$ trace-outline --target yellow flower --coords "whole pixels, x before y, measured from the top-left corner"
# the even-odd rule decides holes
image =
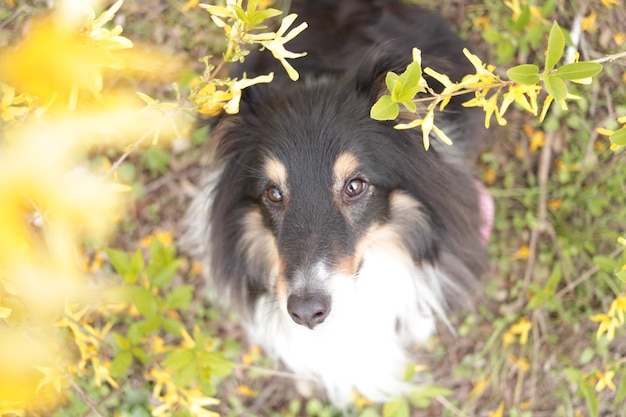
[[[581,26],[581,30],[586,31],[590,33],[594,33],[597,30],[596,25],[596,20],[597,16],[596,12],[592,11],[588,16],[584,17]]]
[[[598,371],[598,381],[595,386],[595,390],[598,392],[602,391],[608,387],[611,391],[615,391],[616,387],[613,382],[613,379],[615,375],[615,371],[609,370],[603,373]]]
[[[600,339],[605,332],[609,341],[614,339],[615,333],[616,328],[620,326],[620,324],[616,317],[611,316],[606,314],[597,314],[590,317],[592,321],[600,323],[597,332],[597,339]]]
[[[517,259],[523,260],[528,259],[530,252],[530,248],[526,245],[522,245],[516,252],[514,256]]]
[[[258,76],[251,79],[243,78],[234,82],[229,84],[229,93],[231,97],[228,101],[223,107],[227,114],[234,114],[238,113],[239,109],[239,103],[241,98],[242,90],[250,86],[261,83],[270,83],[273,79],[273,73],[266,75]]]
[[[29,102],[23,94],[16,97],[14,88],[6,84],[0,82],[0,91],[1,95],[0,102],[0,118],[5,122],[10,122],[26,115],[32,109],[32,103]]]
[[[626,313],[626,295],[620,295],[612,302],[608,312],[608,315],[616,318],[620,326],[624,325]]]
[[[537,115],[538,109],[538,105],[537,101],[538,95],[541,90],[541,87],[537,85],[527,85],[517,84],[509,87],[508,91],[503,94],[503,101],[499,112],[503,115],[506,111],[511,103],[515,102],[523,108],[534,115]]]
[[[486,378],[478,381],[475,383],[472,389],[468,395],[468,399],[471,401],[475,400],[481,397],[490,383],[490,379]]]
[[[0,57],[6,79],[20,91],[36,96],[43,102],[55,101],[71,110],[75,109],[81,92],[87,93],[98,99],[103,88],[103,70],[108,69],[121,69],[125,67],[125,61],[115,54],[118,50],[132,47],[132,43],[121,35],[120,25],[109,31],[102,26],[109,22],[122,4],[120,0],[96,19],[93,9],[81,10],[83,27],[75,16],[77,12],[71,6],[74,2],[53,14],[52,18],[36,23],[30,35],[18,47],[7,52]],[[41,76],[41,68],[46,68],[46,77]]]
[[[481,28],[483,32],[484,30],[491,28],[490,24],[489,17],[487,16],[479,16],[473,19],[472,20],[473,26]]]
[[[485,182],[490,185],[495,183],[496,177],[496,172],[492,169],[488,169],[484,171],[483,176]]]
[[[528,342],[529,333],[532,327],[531,323],[526,317],[522,317],[518,322],[510,326],[503,336],[503,347],[505,348],[511,344],[515,340],[515,336],[519,336],[519,341],[520,345],[524,345]]]
[[[544,146],[545,142],[545,135],[543,131],[539,130],[535,131],[534,131],[530,137],[530,142],[529,146],[530,152],[534,152],[538,149]]]
[[[562,203],[562,199],[560,198],[558,199],[552,199],[548,201],[548,207],[553,211],[557,211],[560,207]]]
[[[613,39],[617,46],[622,46],[626,40],[626,34],[623,32],[618,32],[613,35]]]
[[[271,52],[274,57],[279,60],[287,72],[290,78],[295,81],[299,78],[299,73],[285,60],[301,57],[306,55],[306,52],[298,53],[291,52],[286,50],[284,44],[291,40],[309,26],[304,22],[299,25],[286,34],[285,33],[298,16],[295,14],[290,14],[283,19],[279,28],[273,35],[270,40],[263,40],[258,42]]]
[[[601,0],[602,3],[606,8],[611,9],[613,5],[619,6],[619,0]]]
[[[157,230],[149,235],[143,238],[140,243],[141,247],[149,247],[152,241],[155,239],[161,242],[164,246],[168,246],[172,244],[173,240],[173,233],[169,231],[163,230]]]
[[[515,366],[522,372],[526,372],[531,368],[527,359],[521,357],[519,358],[513,355],[512,354],[509,358],[509,363],[510,363]]]
[[[194,387],[189,389],[180,389],[180,392],[183,399],[182,403],[187,407],[191,415],[195,417],[219,417],[219,414],[215,412],[207,410],[203,407],[217,405],[221,402],[213,397],[208,397],[201,392],[199,388]]]
[[[247,385],[243,384],[239,385],[238,385],[236,389],[236,393],[241,396],[247,397],[251,397],[254,395],[254,391]]]

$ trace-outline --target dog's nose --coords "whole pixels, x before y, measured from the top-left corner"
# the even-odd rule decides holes
[[[293,294],[288,297],[287,304],[287,308],[288,312],[294,321],[298,324],[306,326],[312,329],[323,322],[327,317],[331,307],[330,298],[328,295],[320,293],[315,293],[311,294],[307,294],[302,296]]]

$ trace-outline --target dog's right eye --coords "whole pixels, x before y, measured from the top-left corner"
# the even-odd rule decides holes
[[[275,203],[277,204],[282,202],[283,200],[283,196],[280,190],[275,186],[269,186],[265,191],[265,196],[270,202]]]

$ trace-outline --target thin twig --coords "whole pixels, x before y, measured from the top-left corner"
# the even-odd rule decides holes
[[[104,176],[105,178],[109,176],[118,169],[121,165],[139,146],[149,135],[153,133],[152,131],[147,132],[143,135],[128,148],[112,165],[105,173]]]
[[[305,378],[298,376],[293,373],[285,371],[279,371],[252,365],[239,364],[235,364],[235,368],[258,372],[269,375],[274,376],[296,380],[309,380],[314,381],[309,378]]]
[[[598,266],[594,266],[588,270],[578,278],[570,283],[562,289],[555,295],[555,300],[563,296],[573,290],[579,285],[587,281],[591,277],[602,269]],[[618,248],[608,256],[615,258],[621,254],[624,250],[624,248]]]
[[[614,61],[622,58],[626,58],[626,51],[612,55],[608,55],[604,57],[589,61],[589,62],[602,63],[608,62],[610,63],[614,62]]]
[[[434,398],[438,402],[445,408],[453,414],[458,417],[469,417],[469,415],[463,412],[463,411],[456,407],[451,403],[444,397],[440,395],[439,395]]]
[[[89,396],[74,380],[69,373],[66,372],[66,376],[73,388],[81,397],[84,402],[89,406],[90,412],[94,413],[100,417],[105,417],[98,408],[97,404],[95,404]]]
[[[546,229],[547,207],[547,200],[548,194],[547,187],[552,155],[552,146],[556,133],[550,132],[546,136],[546,141],[541,151],[538,170],[538,179],[539,199],[537,213],[537,226],[532,229],[529,245],[529,255],[524,275],[523,288],[525,294],[530,283],[537,253],[537,249],[540,235]]]

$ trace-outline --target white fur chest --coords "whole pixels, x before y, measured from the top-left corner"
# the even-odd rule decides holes
[[[424,342],[434,333],[436,316],[444,319],[442,288],[446,281],[436,269],[429,265],[416,266],[409,257],[397,251],[376,250],[367,252],[358,276],[335,275],[330,278],[329,286],[332,294],[332,309],[326,321],[313,329],[296,324],[288,315],[283,301],[279,306],[266,295],[258,300],[252,321],[247,328],[252,342],[260,345],[270,355],[280,360],[298,375],[316,380],[324,386],[332,402],[338,405],[348,405],[353,399],[355,390],[365,397],[375,401],[385,401],[389,396],[407,391],[410,385],[402,380],[410,361],[406,347],[412,343]]]

